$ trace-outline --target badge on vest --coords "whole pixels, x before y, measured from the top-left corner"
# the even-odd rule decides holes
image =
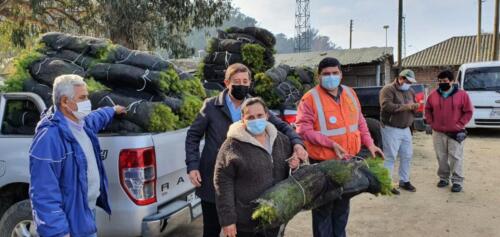
[[[331,124],[335,124],[337,122],[337,118],[335,116],[331,116],[329,119],[329,121]]]

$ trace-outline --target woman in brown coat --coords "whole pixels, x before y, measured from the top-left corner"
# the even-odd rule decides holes
[[[251,215],[257,204],[251,202],[256,199],[266,190],[278,182],[288,177],[290,168],[296,168],[300,162],[296,157],[286,161],[293,153],[292,146],[288,138],[277,130],[267,119],[269,115],[268,109],[260,98],[252,98],[246,100],[242,107],[242,121],[232,124],[228,132],[226,140],[220,149],[217,157],[214,178],[214,182],[216,194],[216,205],[221,226],[223,226],[224,236],[231,237],[255,236],[274,237],[278,235],[279,229],[265,230],[258,230],[256,222],[251,219]]]

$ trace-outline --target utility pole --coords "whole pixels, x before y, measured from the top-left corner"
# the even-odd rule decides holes
[[[352,49],[352,39],[353,25],[353,21],[351,18],[350,23],[350,38],[349,45],[349,49]]]
[[[495,12],[493,36],[493,44],[492,60],[494,61],[499,60],[498,55],[499,46],[498,41],[499,20],[499,14],[500,0],[495,0]]]
[[[402,27],[403,9],[403,0],[399,0],[398,19],[398,63],[397,65],[398,69],[398,73],[400,72],[402,68],[402,64],[401,60],[402,56]]]
[[[389,25],[384,25],[383,27],[385,30],[385,50],[383,51],[386,51],[388,46],[388,31]]]
[[[478,0],[478,24],[477,29],[476,48],[476,61],[481,61],[481,28],[482,10],[482,1],[484,0]]]
[[[403,58],[406,57],[407,44],[406,35],[406,18],[404,15],[402,18],[402,48],[403,46],[402,52],[403,50],[402,56]]]

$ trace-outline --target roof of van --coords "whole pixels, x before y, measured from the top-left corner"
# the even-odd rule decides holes
[[[467,63],[460,66],[460,69],[475,68],[481,67],[485,67],[500,66],[500,61],[484,61],[486,62],[481,62]]]

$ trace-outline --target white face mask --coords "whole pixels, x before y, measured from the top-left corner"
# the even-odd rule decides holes
[[[75,104],[77,104],[77,111],[72,111],[73,115],[79,120],[83,120],[91,111],[91,104],[90,100],[84,100],[86,101],[82,101]]]

